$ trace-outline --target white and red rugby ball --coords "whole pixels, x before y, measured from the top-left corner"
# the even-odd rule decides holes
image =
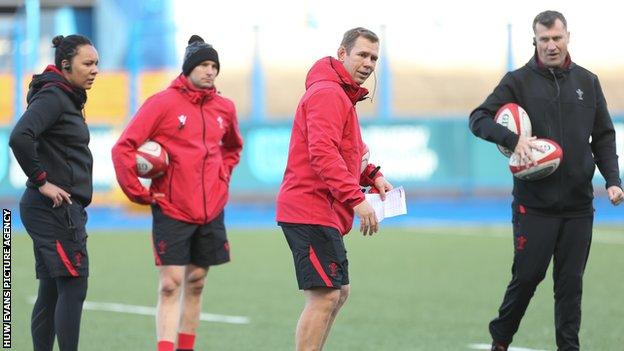
[[[158,178],[164,174],[169,164],[169,158],[167,152],[161,145],[154,141],[148,140],[137,149],[136,154],[136,164],[139,177],[149,179]]]
[[[532,127],[530,119],[526,111],[520,106],[514,103],[507,103],[498,110],[495,117],[495,122],[507,128],[516,134],[528,137],[532,136]],[[501,153],[507,157],[511,157],[513,151],[503,146],[497,145],[497,146]]]
[[[532,142],[536,144],[539,150],[532,150],[533,154],[533,157],[537,163],[537,165],[530,164],[521,166],[520,164],[518,155],[514,154],[511,157],[509,161],[509,167],[513,175],[521,180],[530,181],[542,179],[550,175],[556,171],[563,159],[563,150],[557,143],[549,139],[537,139]]]

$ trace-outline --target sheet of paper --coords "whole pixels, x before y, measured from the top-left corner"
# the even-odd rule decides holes
[[[378,222],[380,222],[385,218],[384,215],[384,205],[381,199],[380,198],[379,194],[366,194],[366,201],[368,201],[371,205],[375,211],[375,212]]]
[[[385,218],[393,217],[407,213],[406,200],[405,192],[402,186],[400,186],[386,193],[386,200],[382,201],[379,194],[366,194],[366,200],[371,204],[375,211],[378,221],[380,222]]]

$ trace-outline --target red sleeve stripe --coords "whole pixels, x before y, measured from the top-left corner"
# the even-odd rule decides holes
[[[333,287],[333,285],[331,281],[323,269],[323,268],[312,246],[310,246],[309,251],[309,257],[312,264],[314,268],[320,276],[324,282],[327,287]]]
[[[78,277],[79,275],[68,258],[61,244],[57,239],[56,241],[56,250],[60,257],[62,262],[72,277]]]
[[[44,171],[42,171],[36,178],[37,181],[42,181],[46,179],[47,177],[47,173]]]

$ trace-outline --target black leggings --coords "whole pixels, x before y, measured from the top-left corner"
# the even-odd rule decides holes
[[[60,351],[73,351],[78,350],[78,344],[82,309],[87,290],[87,277],[59,277],[53,278],[39,279],[39,287],[37,299],[33,309],[31,321],[31,329],[34,351],[52,351],[56,334]]]

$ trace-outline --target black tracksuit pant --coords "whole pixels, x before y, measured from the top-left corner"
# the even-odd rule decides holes
[[[20,202],[20,218],[33,242],[36,273],[39,283],[38,295],[32,312],[31,331],[34,351],[52,351],[56,335],[59,351],[78,351],[80,325],[83,303],[86,297],[88,285],[88,257],[86,248],[87,236],[85,227],[87,219],[86,211],[75,199],[71,205],[66,203],[56,208],[52,207],[52,201],[44,196],[36,189],[27,188]]]
[[[559,351],[579,350],[579,341],[578,336],[581,318],[582,279],[589,253],[592,235],[593,214],[581,217],[546,216],[527,212],[522,206],[514,206],[513,223],[514,245],[514,259],[512,267],[512,279],[508,286],[497,317],[490,322],[489,329],[494,341],[505,344],[510,344],[537,286],[544,278],[552,256],[554,265],[553,274],[554,285],[556,341]]]

